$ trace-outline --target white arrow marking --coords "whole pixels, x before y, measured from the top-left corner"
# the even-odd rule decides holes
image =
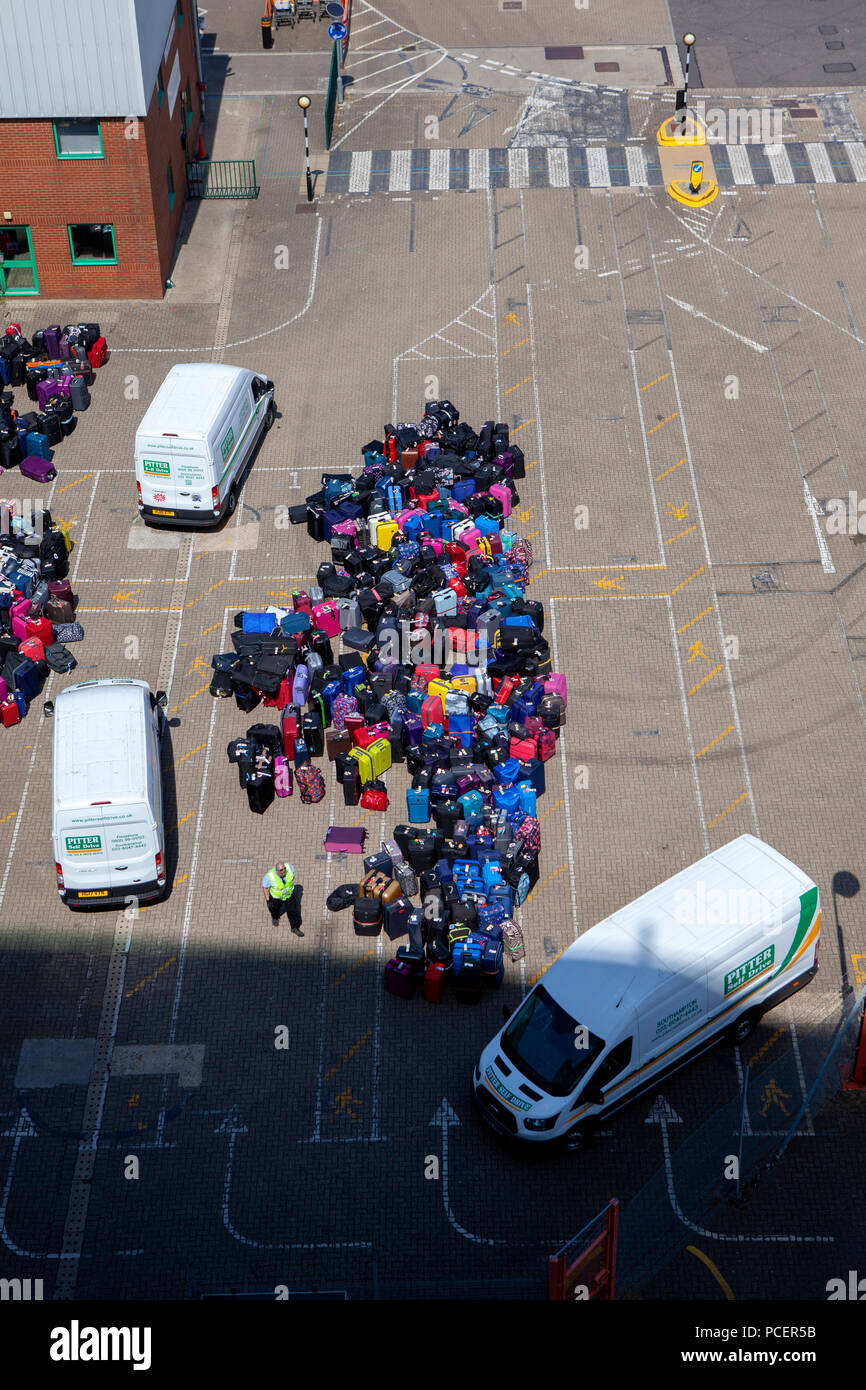
[[[677,1199],[674,1183],[668,1129],[670,1123],[682,1123],[679,1116],[669,1105],[663,1096],[659,1095],[644,1123],[658,1124],[661,1128],[668,1194],[673,1211],[679,1220],[690,1230],[703,1237],[727,1242],[812,1243],[833,1243],[836,1239],[831,1236],[772,1235],[748,1235],[713,1232],[690,1221],[685,1215]]]
[[[715,327],[731,335],[744,344],[750,347],[757,352],[764,353],[768,351],[768,347],[738,333],[734,330],[713,320],[695,307],[668,294],[667,298],[695,317],[706,321]]]
[[[233,1106],[213,1132],[229,1135],[229,1147],[224,1182],[222,1205],[222,1214],[224,1226],[231,1236],[247,1247],[263,1250],[323,1250],[372,1248],[371,1242],[314,1242],[262,1242],[242,1235],[233,1225],[230,1218],[230,1198],[235,1146],[238,1135],[250,1132],[238,1114],[237,1108]]]
[[[62,1258],[80,1259],[93,1257],[89,1255],[82,1256],[79,1252],[71,1255],[63,1252],[32,1251],[19,1246],[8,1233],[6,1225],[6,1218],[19,1147],[22,1140],[38,1138],[38,1132],[32,1124],[26,1112],[22,1110],[14,1125],[3,1133],[3,1137],[12,1137],[14,1141],[6,1180],[0,1205],[0,1237],[8,1249],[17,1256],[33,1259],[58,1260]]]

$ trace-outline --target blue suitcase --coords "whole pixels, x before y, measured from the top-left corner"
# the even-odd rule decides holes
[[[520,763],[520,780],[530,779],[537,796],[543,795],[545,791],[545,778],[544,763],[538,759],[530,759]]]
[[[428,788],[409,788],[406,792],[408,819],[411,824],[426,824],[430,819],[429,808],[430,793]]]
[[[354,695],[355,687],[364,683],[365,675],[365,668],[359,664],[344,671],[341,678],[343,692],[350,695]]]
[[[485,984],[497,988],[501,986],[504,975],[504,965],[503,946],[501,940],[489,940],[484,948],[482,955],[482,966]]]
[[[519,808],[522,813],[533,816],[537,816],[537,794],[531,782],[522,782],[518,784],[517,789],[520,793]]]
[[[274,614],[259,612],[244,612],[242,616],[242,630],[244,634],[258,634],[268,636],[273,632],[277,622]]]
[[[517,779],[521,769],[521,765],[517,758],[509,758],[503,762],[496,764],[493,769],[494,776],[497,782],[500,786],[514,783]]]
[[[24,437],[25,447],[23,451],[27,455],[39,457],[45,460],[49,460],[51,456],[47,436],[38,432],[32,431],[26,433]]]

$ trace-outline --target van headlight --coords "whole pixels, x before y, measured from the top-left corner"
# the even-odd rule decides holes
[[[559,1119],[559,1115],[555,1115],[547,1118],[532,1117],[525,1119],[524,1124],[527,1129],[535,1131],[546,1131],[552,1129]]]

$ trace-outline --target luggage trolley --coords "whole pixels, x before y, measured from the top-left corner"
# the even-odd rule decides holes
[[[263,47],[268,48],[272,47],[274,42],[274,30],[286,25],[293,29],[297,20],[305,17],[320,21],[327,16],[327,0],[266,0],[265,10],[262,19],[262,35]]]

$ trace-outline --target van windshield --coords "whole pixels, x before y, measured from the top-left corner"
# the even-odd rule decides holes
[[[557,1004],[540,984],[526,999],[500,1036],[503,1053],[528,1077],[554,1096],[564,1096],[573,1092],[605,1046],[605,1042],[579,1023]]]

